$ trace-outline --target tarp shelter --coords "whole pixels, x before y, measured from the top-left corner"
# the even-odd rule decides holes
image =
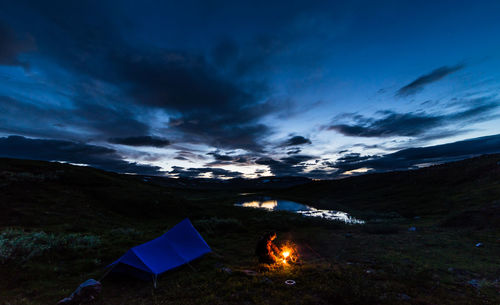
[[[199,233],[193,226],[189,219],[186,218],[160,237],[129,249],[125,254],[108,266],[114,268],[110,271],[122,272],[145,278],[144,276],[152,277],[155,287],[156,285],[157,276],[164,272],[188,263],[193,260],[200,257],[205,254],[211,252],[211,249]]]

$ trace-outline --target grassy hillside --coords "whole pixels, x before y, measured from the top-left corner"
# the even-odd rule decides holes
[[[442,226],[446,222],[458,224],[465,214],[449,214],[450,208],[480,211],[490,206],[498,191],[495,187],[498,171],[493,156],[424,170],[421,175],[415,172],[375,175],[305,185],[280,194],[299,201],[304,200],[323,206],[341,206],[369,214],[378,219],[363,225],[348,225],[297,216],[287,213],[272,213],[232,206],[238,197],[236,190],[202,191],[168,188],[145,182],[137,177],[110,173],[90,168],[64,164],[0,158],[0,304],[53,304],[71,293],[81,282],[92,277],[100,280],[106,266],[130,248],[160,235],[185,217],[189,217],[215,252],[192,263],[194,270],[187,266],[165,273],[159,279],[159,289],[153,289],[151,283],[130,278],[113,276],[104,278],[102,295],[96,304],[404,304],[499,304],[500,232],[495,226],[474,227]],[[277,229],[279,242],[292,241],[297,244],[301,259],[300,265],[268,270],[258,265],[253,253],[255,244],[262,232]],[[446,179],[424,184],[426,174],[429,179],[437,178],[433,171],[442,169],[448,174]],[[395,211],[403,216],[420,215],[419,219],[383,216]],[[445,205],[438,198],[444,196],[446,182],[449,186],[449,199]],[[238,270],[258,270],[257,276],[248,276]],[[290,288],[283,283],[291,278],[298,283]],[[231,275],[223,272],[221,267],[228,267],[234,271]],[[392,183],[395,194],[390,196],[388,181]],[[481,220],[491,213],[473,214]],[[423,202],[438,204],[429,208]],[[476,242],[482,242],[484,247],[475,247]],[[413,226],[417,228],[415,232],[407,230]]]
[[[432,215],[441,216],[445,214],[461,212],[470,209],[479,209],[493,205],[500,199],[500,154],[479,157],[415,170],[396,172],[370,174],[338,180],[320,181],[313,182],[292,188],[287,190],[280,195],[303,201],[323,208],[356,211],[372,211],[389,213],[395,212],[405,217]]]

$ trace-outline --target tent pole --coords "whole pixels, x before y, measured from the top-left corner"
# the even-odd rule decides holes
[[[156,290],[157,286],[157,276],[155,273],[153,276],[153,281],[154,287]]]
[[[114,266],[113,266],[107,270],[102,276],[99,280],[100,283],[112,270],[116,267]]]

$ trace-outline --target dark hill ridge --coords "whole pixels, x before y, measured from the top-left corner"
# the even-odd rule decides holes
[[[337,180],[311,181],[307,178],[287,177],[270,177],[255,179],[236,179],[221,181],[210,179],[178,179],[159,177],[117,174],[92,168],[52,162],[0,158],[0,201],[5,213],[0,217],[2,221],[10,219],[8,210],[16,215],[16,210],[23,210],[21,206],[39,202],[46,203],[54,209],[59,205],[63,206],[67,203],[92,202],[96,209],[133,214],[138,211],[144,213],[153,202],[158,202],[158,192],[168,194],[168,196],[160,196],[160,201],[169,206],[171,201],[180,202],[184,193],[192,190],[236,193],[240,191],[259,191],[270,192],[274,195],[309,204],[321,208],[336,209],[363,213],[370,211],[389,213],[396,212],[406,217],[436,214],[446,214],[473,209],[483,208],[500,198],[500,154],[493,154],[414,170],[368,174]],[[12,208],[12,202],[16,202],[17,208]],[[156,204],[155,209],[159,208],[163,204]]]
[[[194,178],[172,178],[156,176],[142,176],[143,181],[148,182],[167,187],[183,189],[212,190],[229,190],[252,191],[256,191],[276,189],[283,189],[307,183],[312,181],[311,179],[304,177],[296,177],[292,176],[288,177],[262,177],[254,179],[250,179],[236,178],[224,180],[220,179]]]
[[[395,211],[401,215],[409,217],[421,215],[451,213],[462,210],[483,207],[495,201],[500,199],[500,154],[494,154],[413,170],[369,174],[337,180],[329,180],[317,181],[294,187],[279,195],[312,204],[321,208],[356,210],[358,211],[369,210],[380,212],[390,212]]]
[[[55,225],[61,223],[62,218],[67,224],[106,222],[110,216],[117,215],[140,217],[151,217],[158,213],[176,208],[182,200],[172,194],[168,189],[148,184],[139,180],[137,176],[113,173],[89,167],[52,162],[0,158],[0,214],[0,226],[16,225],[33,226],[40,226]]]

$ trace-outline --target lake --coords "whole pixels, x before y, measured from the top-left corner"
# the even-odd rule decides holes
[[[348,213],[340,211],[317,209],[313,207],[292,201],[278,199],[274,199],[267,197],[257,199],[244,201],[234,204],[241,207],[264,209],[270,211],[287,211],[297,213],[309,217],[318,217],[331,220],[337,220],[352,224],[363,224],[365,221],[351,217]]]

